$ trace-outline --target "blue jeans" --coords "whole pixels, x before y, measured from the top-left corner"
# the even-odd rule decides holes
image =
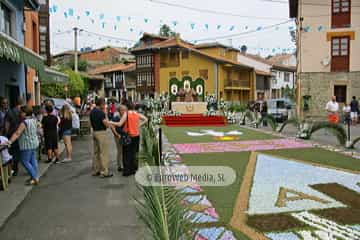
[[[21,156],[21,160],[23,165],[33,180],[38,180],[38,163],[36,157],[36,149],[32,149],[34,150],[24,150],[20,151]]]

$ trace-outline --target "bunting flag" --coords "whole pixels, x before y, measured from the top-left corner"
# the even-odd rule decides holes
[[[71,16],[71,18],[74,14],[74,9],[70,8],[68,10],[68,16]]]
[[[192,30],[194,30],[195,27],[195,23],[191,23],[190,25]]]
[[[100,20],[102,20],[106,17],[105,16],[102,12],[99,16]]]
[[[231,26],[229,30],[229,31],[233,31],[235,28],[235,26]]]
[[[90,15],[90,11],[85,11],[85,14],[88,18]]]
[[[221,25],[217,25],[217,29],[218,31],[221,27]]]
[[[209,25],[207,24],[205,24],[206,31],[207,30],[209,29]]]
[[[116,19],[119,23],[121,21],[121,17],[119,16],[117,16]]]

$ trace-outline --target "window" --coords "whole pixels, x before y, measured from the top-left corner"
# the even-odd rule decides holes
[[[152,67],[154,62],[153,60],[153,56],[151,55],[141,55],[136,58],[137,66],[137,67],[141,68],[142,67]]]
[[[284,72],[284,82],[289,82],[290,80],[290,73],[286,72],[285,74]]]
[[[182,76],[189,76],[189,71],[182,71]]]
[[[169,75],[170,78],[176,78],[176,72],[170,72]]]
[[[351,4],[350,0],[332,0],[332,27],[334,28],[338,28],[349,27],[351,23]]]
[[[182,59],[188,59],[189,57],[189,52],[187,51],[183,51],[182,54]]]
[[[336,96],[337,100],[337,102],[341,103],[345,103],[346,102],[347,94],[347,86],[345,85],[338,85],[334,86],[334,95]]]
[[[137,76],[137,85],[138,87],[147,86],[155,86],[155,84],[153,74],[152,72],[139,72]]]
[[[34,22],[32,22],[32,29],[33,45],[33,49],[31,49],[35,52],[38,52],[38,47],[39,49],[38,42],[38,34],[37,30],[38,28],[36,23]]]
[[[0,29],[1,27],[1,32],[2,32],[10,36],[12,36],[12,27],[11,14],[11,10],[3,4],[1,4],[0,15],[1,20],[1,24]]]
[[[199,70],[199,76],[205,80],[208,80],[208,70],[206,69],[201,69],[203,70]]]
[[[348,37],[334,37],[336,38],[332,38],[331,47],[331,53],[332,57],[331,62],[331,70],[335,72],[344,71],[349,71],[349,64],[350,38]]]

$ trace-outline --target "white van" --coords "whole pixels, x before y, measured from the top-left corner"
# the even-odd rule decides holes
[[[290,99],[282,98],[278,98],[280,99],[275,99],[267,100],[268,114],[273,116],[277,121],[282,122],[283,122],[289,119],[290,112],[293,106],[293,104]]]

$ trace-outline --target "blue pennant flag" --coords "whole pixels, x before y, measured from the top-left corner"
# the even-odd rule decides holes
[[[52,9],[54,14],[55,13],[56,13],[58,9],[58,6],[57,5],[53,5]]]
[[[129,15],[128,20],[129,21],[131,21],[131,17]]]
[[[235,26],[231,26],[229,30],[229,31],[233,31],[235,28]]]
[[[70,8],[68,10],[68,14],[69,16],[73,16],[74,14],[74,9]]]
[[[64,12],[64,17],[67,18],[68,18],[68,16],[67,12]]]
[[[262,30],[262,27],[260,26],[258,27],[257,27],[256,31],[258,31]]]
[[[195,28],[195,23],[191,23],[190,25],[192,30],[193,29]]]
[[[77,20],[79,21],[81,17],[79,16],[77,16]]]
[[[217,29],[218,31],[221,27],[221,25],[217,25]]]
[[[99,16],[100,20],[102,20],[106,17],[105,16],[102,12]]]
[[[246,30],[250,27],[247,26],[245,26],[245,30]]]
[[[86,16],[90,16],[90,11],[85,11]]]
[[[52,9],[53,8],[49,7],[49,14],[52,14]]]
[[[91,19],[92,24],[96,23],[95,22],[95,20],[93,19]]]
[[[150,22],[149,21],[149,19],[145,18],[144,21],[146,23]]]
[[[116,31],[117,30],[117,26],[115,24],[114,26],[114,30]]]
[[[116,19],[119,23],[121,21],[121,17],[119,16],[117,16]]]
[[[278,25],[275,29],[277,31],[280,29]]]
[[[102,24],[102,28],[105,28],[105,24],[107,23],[103,22]]]
[[[320,26],[316,29],[320,32],[323,30],[323,26]]]
[[[174,27],[176,27],[178,23],[177,21],[174,21],[172,22]]]
[[[133,32],[135,30],[132,28],[130,28],[130,32]]]
[[[293,26],[289,26],[288,28],[291,32],[294,28]]]
[[[276,50],[274,47],[272,50],[273,54]]]
[[[208,30],[209,29],[209,25],[207,24],[205,24],[205,28]]]
[[[308,27],[303,28],[304,32],[310,32],[311,29],[310,26],[306,26]]]

